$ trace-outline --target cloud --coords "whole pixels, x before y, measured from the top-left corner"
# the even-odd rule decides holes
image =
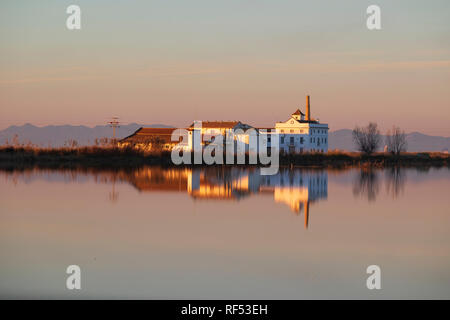
[[[275,61],[258,61],[226,64],[220,65],[210,65],[206,64],[194,66],[183,65],[175,66],[166,66],[142,70],[126,70],[112,69],[107,71],[97,72],[93,69],[59,69],[57,73],[64,73],[61,75],[48,76],[40,77],[27,77],[15,79],[8,79],[0,80],[0,85],[55,82],[66,81],[93,80],[133,77],[179,77],[200,75],[234,73],[242,74],[243,73],[251,74],[260,73],[316,73],[314,72],[327,73],[370,72],[389,72],[415,70],[448,70],[450,67],[450,60],[412,60],[408,61],[369,61],[340,63],[330,62],[294,63]],[[64,75],[75,71],[79,74],[73,75]]]

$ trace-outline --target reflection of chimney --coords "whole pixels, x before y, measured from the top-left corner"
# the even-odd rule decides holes
[[[306,120],[309,121],[311,120],[310,115],[310,97],[308,94],[306,97]]]
[[[305,205],[304,216],[305,221],[304,222],[306,230],[308,228],[309,218],[309,201],[306,201]]]

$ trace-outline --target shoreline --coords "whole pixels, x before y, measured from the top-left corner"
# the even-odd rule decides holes
[[[132,149],[112,147],[49,148],[21,147],[11,147],[0,147],[0,170],[11,170],[25,168],[44,168],[49,169],[68,168],[137,168],[145,166],[182,167],[264,167],[260,164],[248,164],[248,158],[245,164],[188,164],[176,165],[172,163],[169,151],[154,153],[146,153]],[[366,155],[355,152],[332,151],[327,153],[280,154],[279,161],[279,168],[310,168],[325,169],[329,168],[337,169],[374,167],[378,168],[393,167],[409,167],[413,168],[430,167],[450,167],[450,154],[435,152],[407,152],[396,155],[381,152],[370,155]]]

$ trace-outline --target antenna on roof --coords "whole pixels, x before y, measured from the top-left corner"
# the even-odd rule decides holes
[[[113,129],[113,138],[115,141],[115,134],[116,128],[120,127],[120,122],[117,120],[120,118],[116,117],[112,117],[112,120],[108,122],[108,126],[112,127]]]

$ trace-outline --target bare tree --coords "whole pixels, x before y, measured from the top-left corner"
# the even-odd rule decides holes
[[[407,147],[406,134],[399,127],[393,126],[392,130],[393,131],[389,130],[386,135],[386,140],[387,150],[392,153],[397,155],[401,152],[402,152],[406,151]]]
[[[353,139],[356,145],[358,150],[365,153],[369,155],[377,150],[381,142],[381,135],[376,123],[371,122],[368,126],[359,128],[361,127],[356,126],[352,133]]]

